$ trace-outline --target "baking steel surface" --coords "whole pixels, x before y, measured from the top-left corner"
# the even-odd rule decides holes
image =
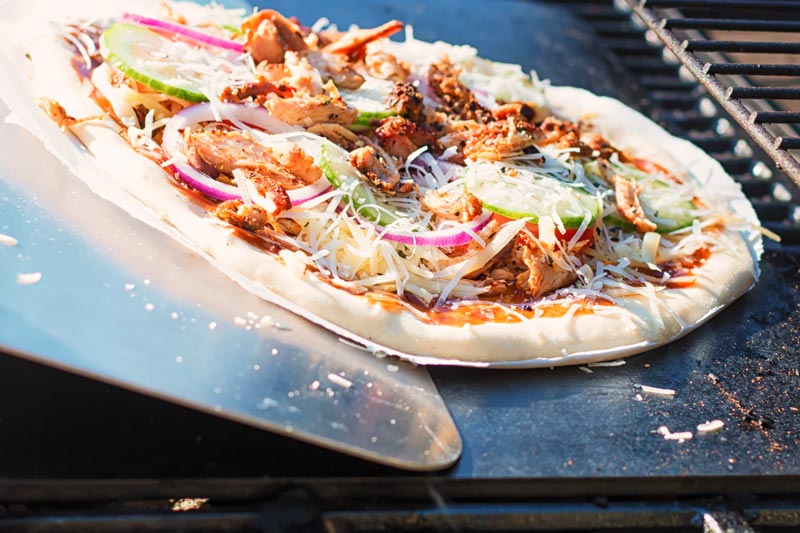
[[[92,193],[24,130],[14,125],[1,125],[0,138],[0,232],[18,239],[18,246],[0,246],[0,345],[7,351],[270,430],[399,467],[424,470],[446,467],[457,459],[461,448],[457,431],[426,370],[402,362],[379,358],[340,342],[338,337],[247,293],[209,265],[206,261]],[[30,285],[17,283],[17,274],[41,272],[41,281]]]

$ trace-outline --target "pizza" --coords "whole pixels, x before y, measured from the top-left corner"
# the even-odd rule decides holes
[[[395,20],[373,28],[338,29],[323,19],[305,22],[270,9],[246,11],[188,4],[143,1],[129,4],[127,12],[109,13],[111,6],[70,6],[71,14],[7,45],[12,62],[26,56],[24,90],[7,80],[0,87],[9,106],[31,126],[64,161],[90,161],[93,170],[78,173],[86,181],[122,191],[112,199],[127,210],[147,208],[159,227],[207,258],[249,290],[365,346],[423,363],[510,366],[550,366],[616,358],[650,349],[685,335],[749,289],[757,279],[762,237],[754,211],[733,180],[710,157],[618,101],[568,87],[553,87],[514,65],[485,60],[470,46],[415,40],[412,29]],[[56,130],[79,141],[67,149],[51,141]],[[7,31],[29,27],[16,19]]]

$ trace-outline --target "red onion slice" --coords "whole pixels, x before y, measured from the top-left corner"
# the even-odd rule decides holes
[[[171,32],[204,44],[234,51],[239,53],[243,53],[243,45],[237,42],[212,36],[205,33],[188,27],[184,25],[169,22],[129,13],[125,13],[122,17],[122,20],[133,23],[152,28]]]
[[[485,209],[480,215],[471,221],[447,229],[421,232],[398,232],[383,228],[381,235],[382,239],[412,246],[449,247],[464,245],[474,240],[474,234],[484,228],[492,218],[493,213]]]
[[[202,122],[220,120],[231,120],[254,126],[271,133],[285,133],[298,131],[298,128],[289,125],[273,117],[265,108],[223,103],[201,103],[189,107],[174,115],[168,122],[164,129],[162,146],[165,156],[169,159],[175,159],[170,163],[172,169],[186,184],[207,196],[221,201],[241,199],[241,192],[237,186],[224,183],[212,178],[194,168],[186,162],[183,153],[181,130]],[[287,190],[293,206],[300,205],[327,192],[332,186],[324,176],[310,185],[296,189]]]

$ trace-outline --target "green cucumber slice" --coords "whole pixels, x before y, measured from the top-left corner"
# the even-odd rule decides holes
[[[104,31],[100,39],[101,53],[106,60],[116,68],[131,78],[159,92],[192,102],[204,102],[208,100],[201,90],[202,80],[199,74],[177,70],[185,61],[171,53],[174,43],[168,38],[141,26],[124,23],[115,23]]]
[[[506,217],[514,219],[529,218],[536,224],[541,216],[551,216],[556,213],[566,229],[579,229],[588,214],[590,218],[589,226],[593,225],[602,212],[602,206],[597,197],[589,193],[585,189],[567,184],[557,179],[539,176],[522,168],[514,168],[512,172],[503,172],[503,168],[492,164],[481,164],[468,167],[465,182],[466,189],[481,201],[484,208]]]
[[[638,196],[643,210],[648,219],[655,223],[657,227],[656,232],[664,234],[679,230],[692,225],[697,216],[697,209],[692,200],[686,200],[686,188],[658,178],[654,178],[642,171],[625,164],[612,162],[616,171],[623,177],[634,180],[640,189]],[[632,224],[622,219],[616,214],[611,214],[605,218],[607,224],[616,226],[628,231],[636,231]]]
[[[346,151],[330,143],[322,145],[320,158],[318,163],[325,176],[332,185],[338,189],[346,185],[351,189],[346,198],[352,205],[354,211],[364,218],[385,227],[401,217],[393,207],[378,200],[363,180],[358,171],[348,162],[348,155]]]

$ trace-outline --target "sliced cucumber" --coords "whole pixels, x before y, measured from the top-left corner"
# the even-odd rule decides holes
[[[101,53],[106,60],[119,70],[131,78],[159,92],[193,102],[203,102],[209,100],[202,92],[202,77],[191,69],[184,71],[178,68],[186,63],[173,52],[175,43],[166,37],[141,26],[123,23],[116,23],[105,30],[100,39]]]
[[[566,229],[575,229],[580,228],[588,214],[590,218],[589,226],[593,225],[602,210],[602,206],[597,197],[589,193],[585,189],[568,184],[556,179],[539,176],[522,168],[513,168],[510,172],[503,167],[492,164],[478,164],[467,168],[465,180],[465,185],[468,191],[479,199],[486,209],[511,219],[530,218],[536,224],[541,216],[551,216],[555,213],[561,220]]]
[[[363,179],[355,168],[348,162],[348,152],[330,143],[322,145],[319,165],[328,181],[336,188],[347,187],[350,191],[346,198],[352,205],[353,210],[361,216],[382,226],[386,226],[398,220],[401,216],[392,206],[378,200],[367,185],[363,183]]]
[[[658,233],[669,233],[692,225],[697,216],[697,208],[691,199],[686,200],[687,187],[669,182],[663,179],[652,177],[641,170],[617,162],[613,167],[624,178],[635,180],[639,189],[638,198],[647,218],[656,224]],[[616,214],[612,214],[606,217],[606,223],[616,226],[628,231],[635,231],[633,224],[622,219]]]

